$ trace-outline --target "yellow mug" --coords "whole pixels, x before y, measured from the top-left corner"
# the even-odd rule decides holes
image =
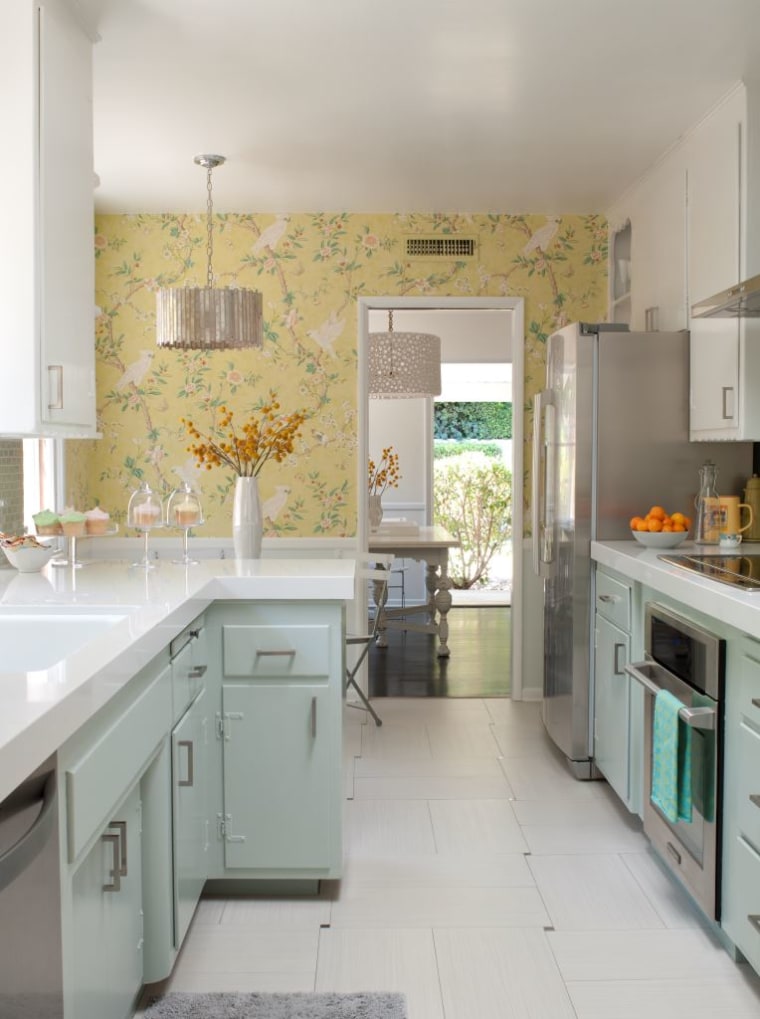
[[[749,504],[740,502],[740,496],[720,496],[720,529],[722,533],[733,533],[738,534],[748,529],[753,524],[753,510]],[[747,510],[748,518],[745,524],[741,525],[741,509]]]

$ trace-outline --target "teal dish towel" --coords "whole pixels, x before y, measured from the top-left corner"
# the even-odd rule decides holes
[[[691,772],[691,730],[679,717],[679,711],[684,705],[668,690],[660,690],[655,697],[653,727],[651,800],[671,823],[679,821],[691,822],[692,816]]]

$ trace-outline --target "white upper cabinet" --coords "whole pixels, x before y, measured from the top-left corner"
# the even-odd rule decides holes
[[[737,283],[740,277],[740,182],[743,115],[742,94],[737,92],[690,136],[687,147],[688,177],[687,248],[688,252],[688,295],[691,304]],[[694,319],[690,321],[691,351],[690,427],[692,438],[714,439],[718,438],[735,439],[740,437],[739,401],[740,397],[739,346],[740,325],[737,319]]]
[[[760,440],[760,402],[751,398],[760,388],[760,320],[723,318],[705,319],[690,317],[691,306],[760,271],[760,172],[760,102],[755,102],[755,93],[740,83],[729,95],[665,155],[609,212],[611,240],[622,222],[631,221],[630,322],[632,330],[690,330],[690,436],[693,441],[736,440]],[[618,321],[615,304],[611,301],[610,318]],[[611,278],[616,273],[611,252]]]
[[[610,275],[612,282],[610,321],[628,322],[632,330],[676,330],[686,328],[685,261],[684,231],[686,191],[684,166],[677,160],[666,160],[655,165],[649,172],[610,212]],[[622,221],[629,223],[629,241],[628,292],[622,299],[619,294],[626,274],[625,264],[620,265],[619,240],[626,235],[617,228]]]
[[[14,99],[0,104],[0,118],[7,156],[0,171],[4,194],[5,240],[0,249],[0,290],[3,312],[0,322],[4,363],[0,379],[0,435],[94,436],[95,432],[95,317],[93,231],[92,42],[64,0],[6,0],[0,14],[0,78],[3,94]]]
[[[750,209],[755,201],[754,191],[760,190],[760,182],[748,176],[748,148],[752,142],[748,108],[750,97],[744,85],[738,88],[696,128],[685,143],[688,172],[687,239],[688,299],[690,306],[736,284],[747,275],[747,239]],[[752,395],[760,383],[760,363],[755,322],[733,318],[690,318],[691,348],[690,434],[693,440],[760,440],[760,407]]]

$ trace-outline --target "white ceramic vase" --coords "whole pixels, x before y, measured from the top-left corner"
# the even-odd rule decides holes
[[[375,532],[379,529],[383,516],[383,509],[380,494],[369,494],[369,515],[370,531]]]
[[[251,559],[260,558],[261,554],[263,523],[262,510],[257,477],[238,477],[235,484],[232,525],[234,550],[236,559]]]

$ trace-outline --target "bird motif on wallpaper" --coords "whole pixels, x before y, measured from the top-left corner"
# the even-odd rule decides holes
[[[345,328],[345,319],[338,319],[335,311],[332,310],[328,318],[316,329],[307,331],[308,336],[310,337],[332,357],[336,356],[333,345]]]
[[[532,252],[539,249],[545,252],[559,229],[560,217],[554,216],[548,216],[545,224],[534,232],[522,250],[522,254],[527,256]]]
[[[116,384],[116,388],[120,390],[125,388],[131,384],[139,386],[147,372],[150,366],[154,353],[152,350],[142,350],[140,358],[128,365],[120,378]]]
[[[172,468],[172,472],[179,476],[182,482],[186,483],[193,491],[199,490],[199,480],[203,469],[198,464],[194,457],[188,457],[181,466],[176,466]]]
[[[291,488],[284,485],[278,485],[275,490],[275,494],[263,502],[262,513],[264,519],[274,522],[279,514],[287,503]]]
[[[274,222],[264,229],[253,245],[252,250],[254,254],[258,254],[262,252],[266,249],[273,251],[287,228],[290,217],[278,215]]]

